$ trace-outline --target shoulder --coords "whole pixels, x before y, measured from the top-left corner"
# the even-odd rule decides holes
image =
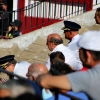
[[[71,83],[75,83],[82,84],[87,80],[89,81],[90,76],[88,71],[79,72],[81,71],[77,72],[74,72],[70,74],[67,75],[68,79]]]
[[[24,65],[29,66],[31,63],[25,61],[22,61],[17,63],[18,65],[22,65],[23,66]]]
[[[70,74],[66,75],[69,77],[73,77],[72,76],[76,77],[74,76],[80,77],[77,75],[82,75],[80,76],[84,75],[83,76],[87,74],[89,72],[87,71],[78,71],[74,72]]]

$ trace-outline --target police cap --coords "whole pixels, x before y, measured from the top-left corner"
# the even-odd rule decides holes
[[[5,66],[6,66],[13,61],[15,56],[13,55],[6,55],[8,56],[1,57],[0,60],[0,68],[5,68]]]
[[[77,31],[82,27],[80,25],[74,22],[70,21],[64,21],[64,28],[63,26],[62,30],[69,31]]]
[[[20,20],[13,20],[15,21],[10,23],[11,25],[21,27],[22,23]]]

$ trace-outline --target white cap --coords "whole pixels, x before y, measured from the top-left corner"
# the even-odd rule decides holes
[[[88,31],[84,33],[83,33],[80,38],[78,42],[78,46],[81,48],[83,48],[89,50],[96,51],[100,51],[100,31]]]

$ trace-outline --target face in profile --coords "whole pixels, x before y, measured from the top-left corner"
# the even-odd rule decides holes
[[[52,37],[48,37],[47,40],[46,44],[49,50],[52,51],[54,46],[54,43],[50,41],[50,38]]]
[[[79,48],[79,54],[80,60],[81,60],[84,67],[91,68],[91,63],[88,62],[88,59],[86,50],[81,48],[80,50]]]
[[[7,10],[7,5],[3,4],[1,6],[3,10]]]
[[[96,11],[95,16],[96,17],[94,17],[97,24],[100,24],[100,19],[98,11]]]
[[[67,31],[64,31],[65,37],[65,39],[71,40],[71,32]]]
[[[13,72],[14,70],[14,65],[12,64],[8,66],[7,65],[5,70],[10,71],[8,72]]]

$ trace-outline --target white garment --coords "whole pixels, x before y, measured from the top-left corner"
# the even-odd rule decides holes
[[[22,33],[22,32],[19,33],[21,37]]]
[[[28,71],[28,69],[31,64],[27,62],[23,61],[16,63],[14,70],[14,74],[18,75],[22,77],[27,78],[26,75],[26,74]]]
[[[48,89],[48,94],[44,88],[42,90],[42,96],[43,100],[46,100],[52,97],[53,95],[51,91],[49,90]]]
[[[67,48],[68,46],[74,53],[77,59],[77,61],[79,65],[80,68],[78,69],[82,69],[83,67],[81,60],[80,62],[79,53],[79,48],[77,44],[78,41],[81,36],[78,34],[76,35],[72,38],[71,42],[67,44]]]
[[[55,47],[53,51],[50,53],[58,51],[62,52],[65,57],[65,63],[66,63],[73,67],[74,68],[76,69],[74,70],[79,70],[80,69],[75,55],[70,49],[62,44],[59,44],[59,45]],[[46,67],[47,67],[49,71],[50,69],[50,57],[49,57],[46,63]]]

